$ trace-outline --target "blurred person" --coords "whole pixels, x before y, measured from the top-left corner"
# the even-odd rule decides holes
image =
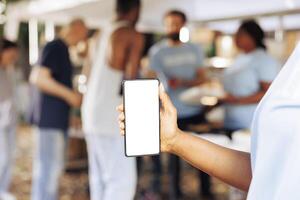
[[[236,59],[233,65],[225,70],[223,78],[223,83],[225,91],[228,93],[225,99],[221,100],[225,105],[225,111],[224,128],[229,134],[240,129],[250,129],[253,116],[257,105],[265,94],[279,70],[279,63],[267,53],[266,47],[264,43],[265,34],[261,27],[253,20],[249,20],[242,22],[235,36],[235,41],[236,45],[242,52]],[[235,189],[231,189],[237,194],[246,196],[247,195]]]
[[[116,121],[118,114],[115,108],[122,100],[122,95],[121,86],[123,79],[131,79],[137,77],[144,44],[144,39],[142,35],[136,31],[135,26],[139,17],[141,3],[140,0],[117,0],[116,9],[117,19],[108,26],[102,31],[97,55],[89,77],[87,92],[84,97],[82,112],[83,120],[83,126],[87,141],[89,161],[89,173],[91,196],[91,200],[115,200],[119,199],[126,200],[132,200],[135,194],[137,178],[136,175],[136,166],[134,158],[126,158],[124,152],[124,141],[119,136],[118,124]]]
[[[14,159],[14,155],[16,143],[16,131],[17,119],[16,106],[14,100],[14,93],[13,74],[10,74],[10,68],[14,66],[18,59],[19,55],[18,49],[18,45],[15,43],[5,39],[0,40],[0,200],[12,200],[16,199],[13,195],[9,193],[9,188],[11,177]]]
[[[86,52],[87,54],[86,58],[84,61],[83,67],[82,69],[82,73],[87,79],[88,80],[91,70],[93,63],[94,60],[96,59],[98,47],[99,46],[99,42],[101,35],[101,34],[100,30],[96,30],[90,38],[88,39],[87,44]]]
[[[35,105],[33,115],[33,121],[37,127],[37,140],[36,153],[34,158],[33,171],[32,200],[54,200],[58,199],[58,193],[59,179],[63,171],[66,146],[67,142],[67,132],[69,125],[69,115],[70,107],[79,107],[81,104],[82,96],[72,89],[72,83],[71,79],[73,67],[70,60],[69,47],[76,45],[81,41],[86,39],[88,29],[85,24],[81,19],[75,19],[65,28],[60,37],[46,44],[43,50],[39,61],[38,66],[34,67],[30,76],[30,81],[37,89],[33,101]]]
[[[299,176],[300,160],[299,151],[300,139],[299,128],[300,104],[299,100],[300,96],[300,61],[299,57],[300,53],[300,44],[298,43],[294,51],[267,91],[257,107],[252,121],[251,132],[251,149],[250,153],[227,148],[210,142],[204,139],[180,130],[177,125],[177,112],[170,99],[161,86],[160,91],[161,108],[160,115],[161,135],[160,139],[161,145],[161,151],[178,155],[197,168],[204,171],[226,183],[247,192],[247,200],[296,200],[300,199],[299,183],[300,181]],[[119,120],[121,135],[125,134],[125,126],[124,122],[125,118],[123,105],[119,105],[118,109],[120,113]]]
[[[178,124],[181,129],[186,130],[188,129],[188,125],[200,123],[205,121],[203,109],[199,106],[193,106],[187,105],[181,101],[179,97],[182,92],[187,89],[205,82],[205,70],[202,68],[204,60],[204,52],[200,46],[189,42],[185,43],[180,41],[180,30],[186,25],[187,19],[186,15],[182,12],[177,10],[171,10],[164,16],[164,24],[167,38],[154,45],[150,50],[149,57],[151,69],[156,72],[157,76],[165,86],[169,95],[178,111]],[[171,155],[169,163],[170,183],[170,199],[177,199],[181,197],[182,193],[180,187],[180,170],[180,160],[176,155]],[[154,183],[154,189],[156,193],[161,193],[159,188],[161,170],[159,157],[154,157],[156,176]],[[206,174],[201,173],[200,176],[202,183],[200,188],[204,196],[211,196],[209,178]]]
[[[224,128],[230,131],[234,131],[240,129],[248,129],[250,128],[254,112],[259,102],[265,94],[274,79],[279,71],[280,67],[279,63],[267,53],[266,47],[264,43],[265,34],[261,27],[253,20],[249,20],[242,22],[236,34],[235,39],[236,45],[242,52],[236,59],[233,65],[225,70],[223,78],[223,82],[224,88],[228,95],[222,100],[225,104],[225,113]]]

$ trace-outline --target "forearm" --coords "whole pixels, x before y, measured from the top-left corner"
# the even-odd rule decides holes
[[[57,97],[65,101],[69,101],[67,99],[69,95],[72,91],[71,89],[67,87],[53,79],[48,77],[46,78],[38,78],[38,80],[33,84],[35,85],[44,93]]]
[[[232,102],[227,102],[229,103],[241,105],[254,104],[255,104],[259,103],[265,94],[268,90],[271,84],[271,82],[260,82],[260,90],[257,92],[255,94],[244,97],[234,97]]]
[[[236,104],[244,105],[251,104],[255,104],[259,103],[265,94],[265,91],[261,91],[259,92],[258,92],[252,95],[244,97],[238,97],[236,100]]]
[[[204,69],[200,69],[197,71],[197,75],[195,79],[193,80],[182,80],[182,82],[183,86],[190,87],[197,86],[206,82],[207,81],[209,80],[207,80],[206,71]]]
[[[212,143],[187,133],[180,132],[176,138],[172,146],[170,151],[175,154],[179,156],[197,168],[233,186],[241,189],[247,191],[249,187],[252,177],[250,159],[250,154],[243,152],[232,150]]]
[[[186,87],[192,87],[197,86],[204,83],[206,81],[204,80],[197,79],[195,80],[182,80],[182,85]]]

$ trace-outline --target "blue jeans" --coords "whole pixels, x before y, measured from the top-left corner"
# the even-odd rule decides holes
[[[62,174],[64,167],[65,154],[66,150],[67,138],[65,132],[61,130],[55,129],[47,129],[37,128],[37,143],[33,167],[33,173],[32,196],[32,200],[57,200],[58,198],[59,179]]]
[[[12,127],[8,127],[4,129],[0,129],[0,197],[2,193],[7,193],[10,182],[12,170],[14,160],[15,142],[16,138],[15,133],[15,129],[12,125]]]

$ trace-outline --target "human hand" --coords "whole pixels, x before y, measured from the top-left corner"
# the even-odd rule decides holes
[[[164,152],[168,152],[172,151],[172,147],[175,142],[177,137],[180,133],[180,131],[177,125],[177,112],[170,99],[164,90],[162,86],[163,85],[160,85],[159,94],[161,102],[160,117],[161,134],[160,135],[161,147],[161,151]],[[125,121],[124,106],[122,103],[117,109],[119,112],[119,124],[121,135],[125,135]]]
[[[169,80],[168,83],[170,88],[175,89],[183,85],[183,81],[181,79],[173,78]]]
[[[70,93],[68,95],[66,100],[69,105],[73,107],[78,108],[81,106],[82,100],[82,94],[79,93],[75,91],[70,91]]]
[[[221,99],[220,100],[221,103],[233,104],[237,104],[238,102],[238,97],[235,96],[231,94],[227,93],[225,97]]]

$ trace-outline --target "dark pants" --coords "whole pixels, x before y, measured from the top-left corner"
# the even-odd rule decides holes
[[[161,192],[161,183],[162,167],[159,154],[155,156],[151,156],[152,164],[152,176],[150,190],[155,193],[160,194]],[[143,161],[141,157],[139,157],[138,156],[137,161],[138,177],[140,177],[143,166]]]
[[[180,163],[181,161],[179,157],[174,155],[170,155],[169,160],[169,173],[170,189],[169,193],[170,195],[170,199],[174,200],[179,198],[182,194],[181,193],[180,185],[181,173],[181,167]],[[188,131],[188,125],[195,124],[197,124],[205,122],[204,112],[199,114],[185,118],[179,118],[178,121],[178,126],[181,130],[185,130]],[[198,175],[201,182],[199,190],[200,190],[202,195],[206,196],[211,195],[211,191],[210,188],[211,184],[209,175],[203,172],[199,171]]]
[[[180,159],[179,157],[174,155],[170,155],[169,160],[168,166],[169,182],[170,182],[169,189],[170,200],[174,200],[179,198],[181,196],[180,181],[181,170]],[[153,174],[151,184],[151,190],[156,193],[161,193],[161,181],[162,169],[161,160],[159,155],[151,157],[152,161],[152,170]],[[188,130],[188,125],[193,124],[197,124],[205,122],[204,114],[201,113],[190,117],[178,119],[178,127],[183,130]],[[202,195],[206,196],[211,195],[211,187],[210,189],[211,184],[209,175],[203,172],[199,171],[198,174],[200,182],[201,180],[201,185],[199,189]],[[140,175],[141,170],[142,166],[142,159],[138,157],[137,161],[138,167],[138,174]]]
[[[152,190],[156,193],[161,193],[161,181],[162,169],[161,160],[159,155],[155,156],[152,156],[153,168],[153,173],[152,186],[151,184]]]

